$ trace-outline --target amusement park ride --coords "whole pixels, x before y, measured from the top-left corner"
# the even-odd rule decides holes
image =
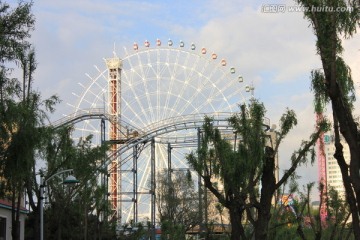
[[[318,169],[319,173],[318,174],[320,186],[320,193],[321,201],[320,210],[320,218],[322,223],[324,224],[326,220],[327,216],[327,186],[326,165],[326,159],[324,145],[324,133],[321,133],[319,138],[317,141],[317,151]],[[323,115],[319,112],[316,117],[317,124],[318,123],[320,123],[323,119]]]
[[[169,173],[177,169],[188,169],[184,156],[192,149],[197,149],[199,142],[199,136],[205,116],[213,117],[214,124],[219,128],[230,132],[227,119],[238,110],[238,104],[246,101],[252,97],[254,89],[252,84],[245,84],[242,75],[237,75],[234,67],[228,67],[225,59],[218,60],[218,55],[214,53],[208,54],[207,48],[201,48],[199,52],[193,42],[187,49],[184,42],[180,41],[177,46],[170,38],[164,46],[158,38],[154,47],[150,47],[151,43],[146,40],[143,47],[134,42],[131,50],[124,49],[124,58],[117,57],[115,52],[112,58],[105,59],[106,69],[102,70],[95,66],[98,72],[95,77],[88,76],[90,81],[79,83],[83,90],[82,94],[76,95],[78,99],[77,103],[73,105],[75,112],[58,122],[53,124],[57,125],[74,123],[76,130],[74,138],[84,137],[90,134],[95,135],[94,144],[111,143],[111,149],[101,164],[109,173],[101,176],[101,183],[107,185],[112,211],[110,215],[105,217],[116,219],[120,225],[131,220],[135,222],[149,219],[154,227],[156,221],[155,210],[156,172],[166,169]],[[323,182],[324,168],[320,167],[320,178]]]
[[[207,49],[203,47],[198,50],[193,42],[187,49],[185,42],[181,41],[176,45],[170,38],[164,46],[158,38],[152,48],[150,42],[146,40],[142,48],[138,43],[134,43],[131,50],[124,49],[124,58],[118,58],[115,52],[112,58],[105,59],[106,68],[102,70],[95,66],[98,72],[95,77],[88,76],[90,81],[79,83],[83,91],[78,97],[77,103],[72,106],[76,112],[52,124],[59,125],[74,123],[77,130],[73,138],[84,137],[92,133],[95,137],[94,144],[111,143],[110,151],[101,163],[108,173],[100,176],[101,184],[107,185],[109,193],[108,197],[112,211],[110,215],[104,217],[116,219],[120,225],[131,220],[135,222],[150,219],[152,226],[156,221],[156,176],[156,172],[166,170],[170,173],[177,169],[189,169],[183,156],[198,147],[199,135],[205,116],[212,116],[217,127],[229,131],[228,118],[238,110],[238,104],[246,101],[253,97],[254,86],[245,83],[242,75],[237,75],[234,67],[228,67],[225,59],[219,60],[216,53],[209,54]],[[317,142],[317,156],[319,167],[319,180],[322,185],[322,205],[320,209],[322,223],[327,218],[326,203],[326,161],[322,135]],[[317,114],[317,121],[321,121],[323,115]]]
[[[149,219],[154,226],[156,219],[155,190],[156,172],[164,170],[171,172],[177,169],[189,169],[184,155],[198,146],[199,136],[205,116],[213,117],[215,126],[230,132],[227,119],[238,110],[238,104],[246,101],[252,97],[254,89],[252,84],[245,84],[243,77],[236,74],[236,69],[232,67],[228,68],[226,59],[219,59],[216,53],[209,54],[206,48],[197,49],[194,43],[190,44],[188,49],[182,40],[176,45],[170,38],[164,46],[158,38],[152,48],[149,41],[145,41],[143,47],[134,42],[131,50],[124,49],[124,57],[118,58],[115,52],[112,58],[105,59],[106,69],[102,70],[95,66],[98,72],[95,77],[88,76],[90,81],[79,83],[83,90],[80,95],[74,94],[78,99],[77,103],[72,106],[76,112],[54,124],[74,123],[75,127],[74,138],[84,137],[90,134],[94,135],[94,144],[111,143],[110,151],[101,163],[101,167],[107,168],[108,174],[100,175],[101,183],[107,185],[112,211],[108,218],[116,219],[120,225],[131,220],[135,222]]]

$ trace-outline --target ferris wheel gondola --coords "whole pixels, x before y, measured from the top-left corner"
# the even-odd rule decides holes
[[[145,40],[143,48],[135,42],[131,51],[124,51],[123,57],[119,59],[121,63],[119,91],[119,121],[127,123],[122,132],[129,135],[135,132],[139,134],[147,131],[152,124],[160,123],[165,120],[193,114],[220,112],[234,112],[238,110],[238,104],[249,98],[244,95],[248,90],[249,86],[245,85],[243,77],[234,77],[235,67],[228,68],[225,58],[219,61],[216,54],[207,55],[204,47],[197,51],[194,43],[189,44],[187,49],[184,41],[180,40],[177,48],[170,38],[165,46],[161,46],[161,40],[157,39],[153,48],[149,40]],[[102,108],[108,113],[111,100],[109,96],[109,68],[105,68],[91,78],[89,84],[83,83],[84,89],[75,106],[75,110],[80,112],[84,109],[95,108]],[[148,192],[150,149],[145,147],[142,151],[138,163],[138,192]],[[133,191],[134,180],[131,171],[133,166],[127,161],[117,171],[125,172],[119,179],[119,194]],[[87,120],[86,122],[79,123],[77,127],[78,136],[85,136],[90,133],[95,135],[94,144],[100,144],[101,140],[98,121]],[[155,147],[159,157],[156,164],[158,169],[167,168],[167,148],[159,144]],[[123,223],[133,218],[131,196],[127,199],[130,203],[122,201],[121,213]],[[149,213],[149,197],[145,195],[138,198],[139,214],[145,219]],[[181,168],[187,168],[187,163],[184,159],[184,155],[189,149],[177,150],[174,154],[174,167]],[[170,133],[164,136],[173,138],[186,136],[190,131],[182,131]],[[128,158],[132,153],[123,153],[122,159]]]

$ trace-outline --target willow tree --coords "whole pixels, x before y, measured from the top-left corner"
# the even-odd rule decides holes
[[[33,185],[33,177],[35,173],[36,151],[40,146],[43,141],[46,131],[45,122],[47,113],[54,111],[53,107],[59,100],[54,96],[43,101],[40,94],[32,89],[34,79],[33,75],[37,65],[35,58],[35,52],[31,47],[29,40],[31,31],[34,29],[35,19],[31,11],[32,3],[26,3],[22,1],[14,8],[11,8],[9,4],[0,1],[0,95],[0,156],[1,166],[0,173],[3,186],[3,193],[12,201],[12,239],[20,239],[18,228],[19,228],[20,206],[26,188]],[[16,78],[12,77],[13,69],[7,66],[13,66],[18,67],[22,72],[21,78]]]
[[[206,117],[201,140],[201,145],[196,154],[192,153],[187,157],[190,164],[202,178],[205,187],[215,195],[221,205],[228,209],[231,226],[231,240],[248,239],[254,234],[256,239],[267,239],[269,222],[271,217],[271,205],[275,192],[292,176],[299,165],[307,161],[307,156],[310,152],[312,163],[314,159],[314,151],[313,147],[320,133],[320,129],[324,130],[327,126],[326,122],[322,122],[318,129],[310,137],[309,141],[303,141],[299,149],[294,152],[290,161],[290,168],[285,171],[281,178],[276,182],[276,165],[275,160],[280,144],[292,128],[297,124],[296,116],[293,110],[287,110],[282,116],[279,124],[280,128],[272,144],[264,124],[265,108],[262,104],[254,100],[249,106],[242,105],[240,112],[229,119],[230,124],[240,139],[235,148],[221,133],[219,129],[214,127],[211,119]],[[243,224],[245,218],[255,231],[250,236],[246,234],[246,230]]]
[[[0,155],[1,167],[0,171],[3,189],[3,193],[12,202],[12,238],[16,240],[20,238],[18,228],[18,224],[20,216],[20,205],[24,190],[24,178],[30,162],[28,161],[30,146],[28,146],[33,144],[31,132],[27,127],[32,122],[34,114],[26,109],[22,96],[21,86],[19,81],[10,77],[11,70],[5,65],[9,63],[20,62],[19,55],[27,51],[29,44],[27,41],[34,24],[34,18],[30,12],[31,4],[21,3],[12,10],[8,4],[0,2],[0,101],[0,149]]]
[[[360,204],[360,134],[357,122],[353,114],[354,104],[355,100],[354,87],[350,69],[340,55],[343,53],[342,39],[351,37],[355,34],[360,22],[360,1],[356,0],[326,0],[322,1],[304,0],[297,0],[296,2],[309,9],[320,8],[326,6],[334,11],[310,11],[304,12],[305,18],[309,20],[312,28],[317,39],[316,43],[317,51],[320,57],[322,64],[322,70],[312,70],[312,87],[315,97],[315,111],[320,114],[324,111],[325,106],[330,103],[332,111],[333,130],[335,138],[335,152],[334,156],[337,161],[341,171],[347,199],[352,213],[353,227],[355,238],[360,240],[360,228],[359,224]],[[350,149],[350,163],[348,164],[345,160],[343,152],[343,146],[340,140],[340,135],[343,136]]]

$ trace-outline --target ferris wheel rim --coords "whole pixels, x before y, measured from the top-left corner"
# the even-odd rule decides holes
[[[169,111],[171,108],[166,106],[174,107],[170,115],[175,117],[174,113],[183,114],[187,111],[199,113],[205,113],[207,108],[217,113],[218,108],[230,110],[234,113],[237,108],[238,102],[231,102],[235,99],[243,100],[246,99],[242,94],[245,86],[243,84],[239,85],[237,89],[230,89],[238,83],[230,72],[228,67],[222,66],[220,61],[209,58],[209,55],[201,54],[181,48],[157,46],[153,48],[146,48],[131,52],[123,57],[121,62],[132,68],[126,69],[122,69],[122,76],[124,76],[124,87],[120,91],[132,91],[133,93],[125,92],[121,92],[121,102],[123,95],[128,94],[122,109],[137,114],[123,118],[124,111],[120,113],[120,119],[134,126],[134,128],[143,129],[157,123],[155,113],[153,119],[148,116],[143,119],[144,123],[139,124],[135,123],[130,120],[135,120],[148,113],[146,109],[153,109],[159,108],[165,112]],[[88,76],[91,80],[88,86],[80,97],[78,102],[75,107],[76,111],[81,111],[83,105],[98,106],[102,101],[106,104],[106,97],[103,97],[107,94],[106,85],[102,86],[101,82],[107,81],[108,69],[102,70],[96,67],[97,71],[95,78]],[[135,87],[140,85],[146,76],[151,76],[150,81],[159,85],[159,82],[156,74],[152,75],[151,70],[156,73],[161,73],[161,67],[169,71],[169,80],[174,82],[169,82],[170,90],[167,92],[160,89],[151,93],[147,85],[143,88],[147,95],[137,96]],[[182,87],[178,92],[175,88],[180,82],[179,79],[171,79],[177,70],[182,73],[178,76],[185,76],[190,90],[202,96],[198,99],[190,96],[183,95],[186,87]],[[214,95],[214,97],[209,96],[209,101],[201,101],[201,99],[206,99],[207,95],[201,91],[201,84],[196,85],[197,82],[201,83],[202,80],[209,85],[205,85],[209,91],[208,95]],[[142,104],[149,101],[149,108],[144,104],[142,110],[137,112],[135,109],[127,109],[127,106],[137,103]],[[151,64],[149,60],[154,55],[158,56],[164,57],[161,61]],[[83,132],[87,129],[94,130],[90,123],[84,123]],[[165,107],[158,104],[160,99],[159,95],[164,96],[165,102]],[[220,83],[221,78],[213,80],[216,76],[220,76],[230,80],[224,83]],[[198,107],[194,106],[193,99],[201,103]],[[161,119],[168,119],[166,114],[160,114]],[[171,98],[175,98],[173,105],[168,105]],[[157,97],[156,101],[153,102],[148,100]],[[136,98],[129,100],[131,96],[136,96]],[[178,110],[182,103],[185,106]],[[171,62],[167,64],[166,59],[171,60]],[[231,97],[226,96],[227,93],[231,93]],[[133,75],[132,71],[139,71]],[[192,67],[185,64],[194,64]],[[173,53],[175,56],[167,56]],[[87,99],[92,96],[95,99]],[[202,107],[208,105],[208,107]]]
[[[214,60],[208,57],[206,57],[206,54],[202,54],[194,51],[185,50],[184,48],[167,47],[161,46],[157,46],[153,48],[149,47],[141,49],[139,49],[130,53],[129,54],[126,50],[126,56],[120,60],[125,61],[133,57],[139,56],[139,54],[141,54],[159,51],[169,51],[178,53],[179,52],[187,54],[201,58],[201,59],[206,61],[209,63],[213,63]],[[92,81],[90,85],[89,85],[87,89],[88,89],[92,86],[97,84],[97,80],[102,77],[106,79],[106,74],[108,70],[108,69],[102,70],[104,71],[99,70],[99,68],[95,66],[99,73],[96,78],[91,78],[88,74],[88,76]],[[83,101],[86,94],[87,93],[83,93],[80,97],[75,107],[76,111],[81,109],[80,105],[82,101]],[[226,73],[225,69],[229,70],[230,69],[223,66],[222,66],[218,63],[216,67],[217,70],[221,72],[225,75],[229,74],[227,73]],[[225,102],[229,105],[228,107],[233,111],[234,104],[229,104],[225,95],[223,95],[223,98]],[[241,94],[241,92],[246,88],[250,86],[248,85],[243,85],[238,87],[242,89],[242,91],[237,92]],[[107,91],[103,87],[103,92],[98,94],[103,94]],[[242,99],[245,99],[245,96],[241,96]],[[100,100],[99,96],[96,97]],[[218,89],[220,93],[222,91]]]

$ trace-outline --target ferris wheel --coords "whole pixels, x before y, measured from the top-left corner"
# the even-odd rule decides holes
[[[163,45],[158,38],[152,47],[150,41],[145,41],[143,47],[134,42],[131,50],[124,49],[124,56],[119,58],[114,54],[113,59],[119,59],[121,63],[121,71],[118,77],[121,83],[117,88],[119,103],[117,115],[117,120],[120,124],[121,132],[141,134],[151,130],[153,126],[167,123],[170,118],[175,122],[178,117],[221,112],[238,112],[238,104],[245,101],[254,87],[245,83],[242,76],[237,73],[235,67],[229,67],[226,60],[218,57],[216,53],[209,53],[206,48],[197,48],[194,43],[187,45],[181,40],[177,45],[170,39]],[[127,222],[133,218],[132,214],[134,206],[131,202],[131,197],[124,194],[133,190],[134,181],[137,181],[137,189],[139,193],[149,191],[150,165],[150,148],[144,147],[141,152],[137,167],[137,180],[131,174],[132,162],[123,160],[116,171],[120,174],[118,186],[119,190],[118,194],[122,194],[120,201],[119,213],[122,217],[122,222]],[[78,100],[74,107],[75,112],[89,111],[87,109],[101,109],[105,112],[111,112],[109,102],[114,101],[109,93],[109,77],[111,73],[106,65],[102,70],[97,67],[97,75],[89,77],[88,81],[80,84],[83,88],[83,92],[78,96]],[[193,135],[194,131],[184,130],[162,135],[158,137],[156,165],[157,172],[168,167],[166,143],[166,139],[178,139]],[[78,137],[84,137],[90,134],[94,135],[94,144],[101,144],[101,131],[99,121],[88,119],[76,125],[76,133]],[[172,167],[182,169],[188,167],[184,155],[190,151],[186,147],[174,149]],[[137,200],[140,219],[147,219],[149,206],[149,194],[140,195]],[[127,159],[132,153],[122,153],[121,159]],[[111,133],[106,132],[106,139],[111,138]]]

